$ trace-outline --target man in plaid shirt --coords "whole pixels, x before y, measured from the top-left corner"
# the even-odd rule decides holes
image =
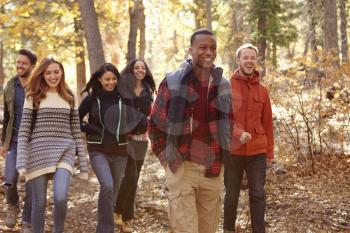
[[[149,126],[149,134],[153,150],[160,160],[166,172],[166,176],[169,192],[169,204],[168,215],[172,229],[176,232],[203,233],[215,233],[220,217],[222,177],[222,158],[228,154],[231,134],[230,116],[232,112],[230,83],[222,75],[222,69],[213,65],[216,57],[216,39],[212,32],[206,29],[199,29],[191,35],[191,45],[189,49],[192,59],[186,60],[180,69],[167,75],[160,85],[157,97],[153,106]]]

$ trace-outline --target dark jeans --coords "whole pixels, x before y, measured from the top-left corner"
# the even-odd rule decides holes
[[[18,173],[16,169],[17,151],[17,141],[11,143],[9,150],[6,156],[5,169],[5,180],[4,185],[6,197],[7,204],[14,206],[18,205],[19,197],[17,186],[18,178]],[[23,210],[22,215],[22,222],[30,224],[31,220],[31,204],[32,200],[31,187],[28,181],[25,185],[25,193]]]
[[[249,201],[251,217],[252,233],[265,233],[265,192],[264,190],[266,174],[266,158],[265,154],[256,155],[256,156],[236,156],[232,155],[227,160],[225,164],[224,182],[226,190],[226,193],[224,203],[224,229],[234,231],[237,212],[237,207],[239,198],[241,182],[244,170],[246,174],[248,182],[249,194]]]
[[[148,145],[148,141],[139,141],[131,140],[128,145],[128,152],[129,154],[124,176],[120,189],[117,200],[116,205],[115,212],[122,215],[124,221],[128,221],[134,217],[134,204],[138,182],[140,172],[143,164],[147,149]]]
[[[100,186],[100,191],[98,201],[98,219],[96,231],[98,233],[114,233],[114,222],[113,213],[114,207],[120,187],[121,182],[125,169],[127,161],[127,155],[107,155],[101,152],[92,151],[94,152],[89,152],[91,164],[94,171],[99,182]]]

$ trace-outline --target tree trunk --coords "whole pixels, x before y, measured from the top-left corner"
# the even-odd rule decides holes
[[[212,9],[211,11],[212,5],[212,0],[206,0],[206,24],[207,30],[208,28],[211,32],[212,30]]]
[[[277,68],[277,47],[276,42],[273,42],[272,45],[272,63],[274,68]]]
[[[203,8],[204,10],[203,0],[193,0],[193,4],[194,6],[193,10],[195,19],[195,25],[196,29],[198,29],[204,27],[204,26],[203,22],[204,16]]]
[[[262,69],[260,73],[260,77],[263,78],[266,74],[265,60],[266,46],[267,48],[266,36],[267,22],[266,15],[261,15],[258,20],[258,31],[259,35],[258,46],[260,55],[259,59],[259,63],[260,63]]]
[[[342,62],[344,63],[348,62],[348,54],[347,35],[347,21],[346,6],[347,0],[340,0],[339,4],[340,12],[340,19],[341,25],[340,23],[341,35],[341,44]]]
[[[97,15],[95,9],[93,0],[78,0],[80,10],[82,18],[82,22],[86,38],[87,45],[89,58],[90,68],[90,72],[92,73],[98,69],[105,61],[104,53],[103,49],[101,36],[99,28]]]
[[[129,36],[128,45],[128,49],[126,57],[128,63],[133,60],[136,59],[136,47],[137,37],[138,25],[140,13],[140,4],[143,1],[139,0],[133,0],[133,2],[129,7],[130,25]]]
[[[81,19],[77,18],[74,18],[75,34],[76,34],[75,45],[75,53],[77,80],[76,79],[77,85],[77,89],[78,97],[80,97],[80,94],[86,84],[86,75],[85,56],[84,39],[83,30],[82,26]]]
[[[288,44],[288,57],[290,60],[294,60],[293,59],[295,55],[296,42],[295,44],[294,42],[292,46],[289,42]]]
[[[174,56],[179,52],[178,45],[178,35],[176,29],[174,29],[173,36],[173,52]]]
[[[148,44],[147,48],[148,54],[153,54],[153,42],[152,40],[148,42]],[[147,63],[150,69],[153,70],[153,61],[152,56],[149,56],[146,60]]]
[[[145,22],[145,18],[144,7],[141,1],[141,7],[140,12],[141,12],[139,20],[139,23],[140,39],[139,43],[140,47],[139,54],[139,58],[144,60],[145,59],[146,43],[145,27],[146,28]]]
[[[305,42],[304,46],[304,50],[303,55],[306,56],[307,56],[309,47],[310,39],[310,35],[308,35]]]
[[[3,62],[4,54],[3,42],[1,39],[0,44],[0,89],[1,93],[3,91],[5,76],[4,70],[4,66]]]
[[[305,44],[304,55],[307,55],[308,51],[308,45],[310,45],[312,60],[313,62],[317,62],[318,60],[318,58],[316,54],[317,50],[316,30],[317,20],[317,18],[315,14],[316,9],[318,9],[318,7],[316,5],[315,0],[308,0],[307,5],[308,14],[310,18],[309,23],[309,30],[307,40]]]
[[[226,50],[229,54],[228,61],[229,67],[234,70],[238,67],[235,61],[235,54],[238,48],[242,45],[244,36],[243,30],[242,26],[244,17],[241,11],[239,10],[244,7],[242,3],[239,1],[232,1],[230,5],[233,10],[232,11],[231,21],[230,26],[231,30],[229,32],[228,39],[229,43],[227,43]]]
[[[4,55],[3,40],[1,40],[0,43],[0,89],[1,93],[3,91],[5,76],[4,70],[4,66],[3,61]],[[2,5],[1,4],[0,11],[3,15],[5,12],[4,6]]]
[[[336,1],[334,0],[324,0],[324,13],[323,26],[324,40],[324,44],[326,52],[325,54],[331,61],[333,66],[339,66],[339,54],[338,39],[337,24],[337,20]]]

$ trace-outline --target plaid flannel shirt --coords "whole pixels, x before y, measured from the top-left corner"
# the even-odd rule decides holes
[[[176,103],[172,105],[170,103],[174,97],[171,91],[172,87],[169,86],[169,75],[167,75],[160,85],[156,99],[152,109],[149,123],[148,130],[153,152],[157,155],[162,164],[167,163],[170,169],[174,172],[188,156],[190,152],[192,127],[192,114],[197,93],[195,87],[195,81],[191,75],[191,61],[187,61],[180,71],[170,74],[181,83],[179,89],[186,93],[186,102],[183,110],[181,113],[181,106]],[[229,147],[231,135],[231,127],[229,114],[232,114],[231,95],[231,90],[229,82],[222,76],[222,68],[214,68],[213,75],[213,79],[210,83],[208,90],[208,116],[209,132],[208,144],[209,152],[206,158],[206,168],[205,177],[214,177],[219,175],[221,167],[223,155],[229,153]],[[169,113],[179,111],[182,116],[182,122],[170,124]],[[169,150],[170,145],[169,140],[170,136],[169,131],[175,132],[172,136],[175,138],[175,149]],[[169,130],[170,127],[174,127],[173,131]]]

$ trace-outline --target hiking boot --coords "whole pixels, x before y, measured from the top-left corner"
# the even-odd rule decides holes
[[[124,221],[122,226],[122,230],[124,233],[128,233],[133,232],[133,228],[131,226],[131,222],[129,221]]]
[[[31,224],[25,223],[23,223],[21,229],[20,233],[32,233],[32,229]]]
[[[123,224],[122,215],[121,214],[117,214],[116,212],[115,216],[114,221],[115,219],[115,224],[119,226],[122,226]]]
[[[6,218],[5,221],[5,225],[9,228],[14,228],[16,224],[17,220],[17,217],[20,211],[18,207],[19,206],[8,205]]]

